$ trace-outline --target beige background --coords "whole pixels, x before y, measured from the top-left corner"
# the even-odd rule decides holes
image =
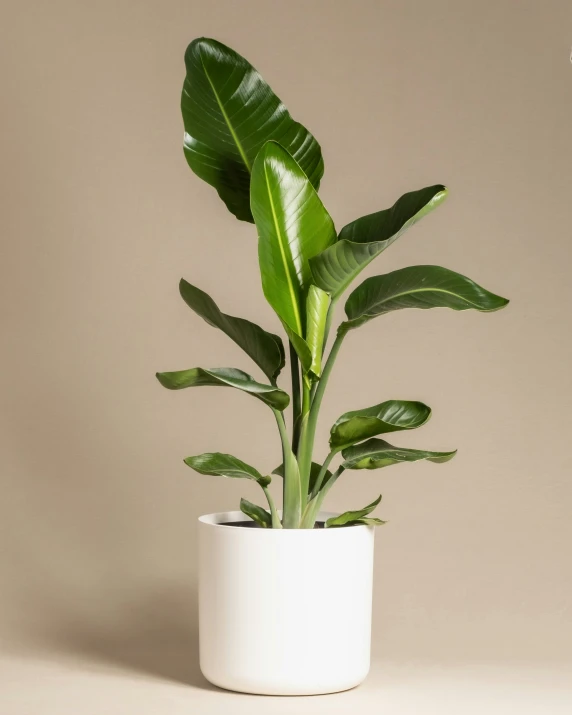
[[[375,703],[377,712],[513,712],[569,712],[572,621],[570,614],[571,477],[570,196],[572,173],[572,6],[567,0],[470,2],[403,0],[344,2],[56,0],[3,2],[2,52],[2,353],[0,634],[5,651],[4,713],[91,713],[227,711],[330,712]],[[155,370],[226,365],[254,369],[240,350],[190,312],[177,295],[181,275],[209,292],[223,309],[277,330],[277,323],[260,290],[254,227],[234,221],[212,189],[193,176],[183,158],[178,104],[186,43],[202,34],[216,37],[247,56],[322,144],[327,169],[321,194],[339,228],[354,217],[385,207],[406,191],[442,181],[452,189],[448,202],[373,263],[369,275],[416,263],[441,263],[512,299],[508,310],[492,315],[405,311],[371,323],[348,337],[332,378],[317,442],[323,456],[329,424],[342,412],[393,397],[424,400],[435,410],[430,425],[399,443],[435,449],[459,448],[459,456],[447,466],[423,464],[346,475],[329,498],[331,509],[358,508],[383,492],[381,516],[391,522],[377,534],[373,673],[366,685],[350,694],[326,698],[270,701],[207,690],[195,664],[195,521],[201,513],[237,508],[240,496],[258,497],[255,486],[196,475],[182,464],[183,456],[209,450],[228,451],[269,471],[277,464],[279,444],[271,415],[262,404],[234,391],[201,390],[169,394],[153,378]]]

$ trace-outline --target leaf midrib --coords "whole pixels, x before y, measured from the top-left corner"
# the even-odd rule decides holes
[[[251,173],[251,165],[236,133],[215,87],[213,82],[210,77],[203,61],[202,54],[201,55],[201,63],[203,70],[211,88],[221,112],[233,139],[234,140],[240,155],[249,173]]]
[[[268,175],[266,163],[264,165],[264,173],[265,181],[275,229],[278,239],[278,243],[281,256],[286,277],[295,317],[298,335],[302,337],[302,327],[297,297],[290,272],[288,268],[288,263],[283,242],[284,238],[280,227],[273,199]]]

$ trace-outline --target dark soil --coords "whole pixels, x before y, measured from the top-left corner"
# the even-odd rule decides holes
[[[260,526],[255,522],[251,520],[247,520],[249,521],[228,522],[220,524],[233,527],[243,527],[260,529],[264,528]],[[313,528],[324,528],[324,522],[316,522]]]

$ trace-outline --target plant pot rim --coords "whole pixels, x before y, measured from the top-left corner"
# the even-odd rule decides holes
[[[320,535],[327,534],[338,534],[356,529],[374,529],[374,527],[369,525],[364,524],[332,528],[306,529],[286,529],[256,528],[241,526],[231,526],[227,523],[249,521],[249,517],[242,512],[243,511],[233,511],[217,512],[198,516],[199,523],[215,529],[230,529],[234,531],[242,533],[246,531],[251,534],[269,534],[282,535],[282,539],[287,534],[303,534],[307,535],[312,534]],[[325,521],[332,517],[339,516],[338,512],[331,512],[321,511],[317,516],[317,521]],[[281,516],[281,510],[278,510],[279,515]],[[324,538],[322,535],[315,538]]]

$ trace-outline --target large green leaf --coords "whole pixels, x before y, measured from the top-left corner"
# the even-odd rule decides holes
[[[348,412],[342,415],[331,428],[330,445],[333,449],[339,450],[376,435],[398,431],[414,429],[419,427],[427,422],[431,414],[431,409],[423,403],[414,401],[389,400],[380,404],[360,410]]]
[[[375,501],[362,509],[353,511],[346,512],[338,516],[329,518],[325,523],[325,527],[344,526],[353,524],[365,517],[372,512],[381,501],[382,496],[380,495]]]
[[[437,463],[447,462],[455,456],[456,450],[445,452],[437,452],[395,447],[381,439],[371,439],[363,443],[358,444],[343,450],[342,455],[344,459],[343,468],[348,469],[376,469],[403,462],[410,462],[425,460]]]
[[[185,464],[202,474],[216,476],[222,476],[230,478],[244,478],[256,481],[260,486],[265,487],[269,485],[271,481],[270,476],[264,476],[253,467],[243,462],[239,459],[229,454],[217,453],[205,453],[200,455],[189,457],[184,460]]]
[[[230,48],[212,39],[198,38],[189,45],[185,54],[186,76],[182,91],[181,106],[185,130],[184,149],[188,164],[199,177],[215,188],[230,211],[239,219],[252,222],[249,194],[251,170],[257,154],[267,140],[276,140],[290,152],[300,164],[314,186],[318,188],[323,172],[323,163],[320,146],[310,132],[292,118],[284,105],[250,63]]]
[[[337,242],[320,254],[311,259],[310,264],[315,284],[330,293],[333,300],[337,299],[359,273],[377,256],[396,240],[403,232],[430,212],[443,202],[447,195],[447,189],[442,185],[435,185],[403,195],[391,208],[362,217],[345,226],[341,231]]]
[[[470,279],[443,267],[426,265],[403,268],[384,275],[368,278],[350,294],[345,306],[348,321],[342,323],[341,330],[355,328],[377,316],[393,311],[408,308],[426,309],[444,307],[459,311],[473,309],[484,312],[496,311],[507,305],[509,301],[484,289]]]
[[[187,305],[206,321],[209,325],[219,328],[247,353],[262,370],[273,383],[285,364],[284,346],[280,337],[265,331],[255,324],[247,320],[222,313],[210,296],[181,278],[179,286],[181,295]]]
[[[275,142],[268,142],[257,156],[252,172],[251,205],[259,236],[259,259],[264,295],[287,328],[300,337],[305,337],[305,301],[311,282],[309,259],[333,243],[336,237],[333,223],[312,185],[300,167],[285,149]]]
[[[271,515],[267,510],[241,497],[240,506],[240,510],[263,528],[272,528],[272,519]]]
[[[330,303],[330,298],[329,294],[312,284],[309,289],[306,305],[307,310],[306,333],[306,342],[310,350],[312,358],[310,369],[315,376],[320,377],[322,366],[321,368],[324,336],[327,316]]]
[[[276,410],[284,410],[289,404],[289,395],[277,387],[258,383],[250,375],[236,368],[214,368],[210,369],[198,368],[193,368],[188,370],[169,372],[157,373],[156,377],[162,385],[168,389],[175,390],[200,386],[214,386],[233,387],[251,394]]]

